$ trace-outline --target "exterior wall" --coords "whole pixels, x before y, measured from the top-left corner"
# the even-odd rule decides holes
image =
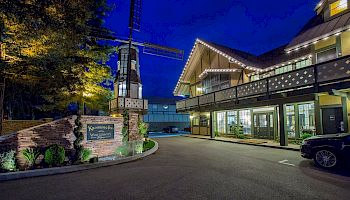
[[[194,69],[192,71],[189,80],[191,87],[191,97],[199,96],[203,94],[200,90],[197,90],[197,88],[202,88],[201,80],[200,80],[198,76],[204,71],[207,69],[232,69],[236,68],[238,69],[242,69],[239,65],[232,63],[230,63],[228,59],[209,49],[205,47],[202,47],[201,55],[198,55],[194,60],[192,64]],[[235,86],[242,83],[242,78],[244,83],[249,82],[249,78],[247,75],[247,71],[243,73],[243,78],[240,73],[232,73],[231,76],[231,86]]]
[[[315,50],[319,50],[326,47],[333,45],[337,44],[336,43],[336,38],[334,37],[330,37],[328,40],[320,41],[314,45],[315,49]]]
[[[175,126],[179,128],[179,130],[190,127],[190,119],[189,114],[177,113],[176,112],[176,105],[174,104],[150,104],[149,107],[148,114],[144,116],[143,115],[144,122],[148,123],[149,125],[149,131],[161,131],[165,128],[171,126]]]
[[[325,95],[321,95],[319,98],[320,107],[321,106],[325,106],[340,105],[342,104],[341,99],[341,97],[337,96]]]
[[[20,131],[11,135],[0,137],[0,151],[16,150],[16,154],[19,166],[23,167],[25,164],[25,160],[21,153],[24,149],[36,147],[43,148],[53,144],[57,144],[63,146],[69,154],[73,152],[73,143],[75,139],[73,132],[75,126],[74,121],[77,117],[74,116],[62,119]],[[105,116],[82,116],[81,121],[83,125],[82,131],[84,135],[84,140],[81,144],[85,147],[92,150],[92,155],[100,157],[113,155],[117,147],[122,146],[122,136],[123,118],[116,118]],[[87,141],[87,124],[114,124],[115,131],[114,135],[114,139],[108,140]],[[130,119],[129,117],[131,131],[130,134],[130,140],[137,140],[142,139],[138,134],[138,114],[130,113]]]
[[[350,55],[350,32],[343,32],[341,36],[341,42],[342,54],[343,56]]]

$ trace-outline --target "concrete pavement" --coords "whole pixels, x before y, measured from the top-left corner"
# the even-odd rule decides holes
[[[277,199],[332,199],[349,199],[350,193],[350,177],[339,175],[320,170],[314,167],[311,161],[305,160],[300,157],[299,152],[289,151],[252,146],[181,137],[173,137],[171,138],[158,138],[159,148],[157,153],[142,160],[126,164],[68,174],[5,182],[0,183],[0,199],[102,199],[106,200],[113,199],[159,199],[163,200],[180,199]]]

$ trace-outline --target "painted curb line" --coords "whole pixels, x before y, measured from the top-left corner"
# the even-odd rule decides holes
[[[49,168],[26,171],[14,172],[0,174],[0,182],[5,181],[21,179],[28,178],[36,177],[53,175],[69,173],[87,170],[110,166],[117,165],[134,161],[148,156],[153,154],[157,151],[159,147],[157,142],[155,140],[151,140],[155,142],[155,146],[151,149],[141,154],[113,161],[107,161],[95,163],[76,165],[61,167]]]
[[[240,144],[247,145],[263,147],[278,149],[293,151],[301,152],[300,151],[300,149],[297,149],[289,147],[276,146],[272,146],[264,144],[245,143],[245,142],[230,141],[218,139],[210,138],[205,138],[193,136],[183,135],[181,136],[186,137],[198,139],[201,139],[215,141],[230,143]]]

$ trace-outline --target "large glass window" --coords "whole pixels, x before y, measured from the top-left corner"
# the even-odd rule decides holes
[[[217,131],[221,134],[226,134],[226,112],[218,112],[217,115]]]
[[[315,129],[315,119],[314,108],[314,104],[312,103],[308,103],[310,104],[302,104],[298,105],[299,115],[299,122],[300,132],[301,134],[306,133],[313,133]]]
[[[278,68],[275,70],[275,74],[280,74],[294,70],[293,69],[293,65],[291,64],[283,67]]]
[[[296,128],[295,119],[295,109],[294,105],[287,105],[286,108],[286,130],[289,138],[295,138],[296,134],[296,133],[295,126]]]
[[[208,120],[209,120],[207,116],[205,115],[200,115],[200,119],[199,123],[200,127],[208,127],[209,125]]]
[[[230,111],[228,112],[227,113],[227,123],[228,127],[227,125],[228,130],[227,132],[231,134],[232,134],[235,132],[233,131],[235,126],[237,125],[238,119],[238,115],[237,111]]]
[[[316,53],[316,57],[317,63],[320,63],[335,59],[336,57],[337,59],[337,52],[336,47],[332,47],[332,48]]]
[[[312,64],[311,59],[305,59],[307,60],[303,60],[295,63],[296,67],[296,69],[298,69],[306,67],[311,65]]]
[[[244,134],[251,134],[251,111],[249,110],[240,110],[239,113],[239,121],[240,123],[243,127]]]
[[[231,85],[230,83],[231,79],[230,74],[212,74],[208,76],[202,81],[203,85],[203,93],[205,94],[223,89],[229,88]]]
[[[330,16],[333,16],[338,14],[344,11],[348,8],[348,4],[347,0],[339,0],[335,2],[330,4]]]

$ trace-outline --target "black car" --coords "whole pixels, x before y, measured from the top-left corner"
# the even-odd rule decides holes
[[[177,127],[173,126],[170,126],[163,129],[164,134],[165,133],[178,133],[178,131],[179,131]]]
[[[333,168],[337,166],[341,163],[348,162],[350,159],[350,133],[342,133],[340,134],[336,134],[324,135],[314,136],[310,138],[304,140],[301,145],[301,153],[302,157],[309,159],[313,159],[316,165],[325,168]]]

